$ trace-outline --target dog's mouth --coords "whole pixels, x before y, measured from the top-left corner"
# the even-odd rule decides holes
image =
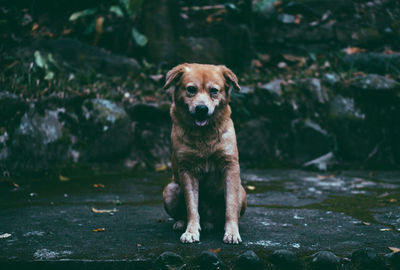
[[[195,119],[195,121],[194,121],[196,126],[201,127],[206,126],[208,122],[208,119],[205,119],[201,120]]]

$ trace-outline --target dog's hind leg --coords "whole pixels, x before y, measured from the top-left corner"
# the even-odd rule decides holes
[[[163,195],[164,207],[166,211],[170,216],[176,220],[175,224],[173,226],[173,230],[183,230],[185,225],[186,215],[185,201],[184,200],[183,194],[181,191],[180,185],[175,182],[171,182],[164,188]]]

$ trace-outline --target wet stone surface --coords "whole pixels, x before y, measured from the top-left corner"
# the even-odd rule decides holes
[[[179,242],[180,233],[172,230],[173,221],[166,214],[162,205],[162,188],[170,181],[169,173],[146,175],[118,175],[74,176],[46,179],[17,179],[0,181],[0,236],[0,263],[62,261],[95,261],[141,262],[144,266],[149,265],[147,261],[178,265],[183,265],[190,270],[192,265],[199,265],[199,257],[205,251],[216,253],[222,265],[233,267],[242,253],[253,250],[263,265],[270,265],[272,254],[278,250],[289,250],[302,260],[321,251],[330,251],[340,258],[357,258],[353,265],[363,264],[367,253],[352,253],[365,247],[372,248],[380,258],[391,251],[387,247],[400,247],[400,214],[399,210],[400,194],[400,172],[339,172],[322,174],[293,170],[282,171],[246,171],[242,173],[242,181],[248,192],[248,208],[240,223],[240,230],[243,243],[239,245],[228,245],[222,243],[223,231],[201,232],[201,242],[196,244],[183,244]],[[170,253],[159,256],[168,251],[183,257],[183,263]]]

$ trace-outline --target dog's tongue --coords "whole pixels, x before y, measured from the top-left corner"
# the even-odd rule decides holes
[[[195,124],[200,127],[205,126],[207,124],[207,120],[199,121],[201,120],[195,120]]]

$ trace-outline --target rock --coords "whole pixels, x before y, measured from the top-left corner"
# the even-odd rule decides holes
[[[347,98],[340,95],[336,95],[338,96],[335,96],[331,103],[331,112],[334,117],[348,117],[354,119],[365,119],[365,114],[362,113],[359,109],[355,107],[354,99],[352,98]]]
[[[241,85],[241,88],[240,93],[245,94],[253,94],[255,90],[253,86],[247,85]]]
[[[28,48],[24,48],[18,51],[18,55],[23,58],[31,58],[35,50],[39,51],[43,55],[51,54],[58,65],[63,67],[68,70],[84,72],[90,71],[113,76],[136,74],[140,71],[140,64],[134,59],[129,58],[113,54],[103,49],[86,44],[74,39],[62,38],[60,39],[44,39],[33,42]]]
[[[357,31],[352,35],[356,40],[356,44],[363,47],[373,47],[382,42],[382,36],[378,29],[377,29],[373,27],[368,27],[370,28],[362,28]]]
[[[245,252],[239,256],[236,262],[236,267],[233,269],[255,269],[253,270],[263,269],[263,265],[260,259],[254,251],[253,251],[250,250]]]
[[[391,268],[391,269],[395,270],[396,269],[400,269],[400,252],[392,252],[394,253],[390,253],[386,255],[385,256],[385,257]]]
[[[258,162],[265,159],[267,157],[273,157],[275,153],[275,149],[273,147],[270,142],[272,138],[271,131],[269,127],[271,123],[266,119],[263,118],[259,119],[255,119],[244,122],[242,125],[238,125],[237,132],[238,144],[240,155],[244,163],[246,161],[251,163]]]
[[[29,108],[28,104],[25,101],[14,94],[6,92],[0,92],[0,127],[6,127],[11,128],[17,126],[19,123],[20,119]]]
[[[296,17],[292,15],[288,14],[280,14],[277,19],[281,22],[285,24],[290,24],[295,23],[296,19]]]
[[[173,252],[172,252],[166,251],[168,252],[164,252],[156,259],[155,264],[156,269],[163,270],[182,269],[183,265],[183,258],[179,255]]]
[[[304,78],[306,79],[301,79],[297,81],[298,86],[302,89],[309,91],[318,101],[320,103],[324,103],[328,101],[329,101],[329,96],[326,89],[322,88],[320,79],[315,78]]]
[[[327,170],[329,166],[331,166],[336,163],[336,160],[334,154],[331,152],[328,153],[313,160],[307,162],[302,166],[307,167],[311,167],[311,166],[316,168],[319,170],[325,171]]]
[[[333,253],[329,251],[321,251],[316,253],[312,256],[313,258],[311,264],[312,269],[319,270],[335,270],[339,269],[340,263],[340,259]]]
[[[134,121],[141,122],[145,122],[160,123],[167,122],[170,126],[171,122],[169,112],[170,104],[135,104],[132,106],[126,106],[126,110],[130,117]]]
[[[260,89],[265,90],[266,90],[272,94],[279,96],[283,95],[282,94],[282,88],[281,86],[283,82],[284,84],[284,80],[277,79],[279,80],[274,80],[266,84],[259,86]]]
[[[295,270],[302,269],[302,266],[300,261],[296,255],[292,251],[286,250],[276,250],[269,258],[270,262],[274,265],[275,269],[280,270]]]
[[[60,108],[52,110],[46,109],[42,111],[37,109],[35,104],[31,104],[30,110],[24,114],[19,125],[13,133],[12,142],[10,149],[10,159],[16,168],[32,171],[48,170],[51,166],[56,164],[59,162],[63,162],[67,159],[68,143],[61,140],[63,133],[63,123],[59,118],[59,114],[65,112],[65,108]]]
[[[86,143],[82,158],[87,161],[115,161],[124,157],[127,156],[131,148],[132,140],[130,120],[122,105],[116,103],[105,99],[91,99],[84,102],[82,106],[82,111],[83,115],[86,120],[86,128],[81,132],[85,133],[80,138]]]
[[[225,264],[220,260],[216,254],[209,251],[203,251],[198,258],[198,263],[200,267],[200,269],[209,270],[214,270],[224,269],[226,268]]]
[[[289,143],[293,145],[292,147],[293,155],[298,163],[303,163],[322,155],[330,151],[331,151],[333,143],[326,130],[322,128],[319,124],[310,119],[306,119],[305,121],[301,120],[293,120],[292,125],[293,139]]]
[[[88,118],[93,117],[95,121],[105,125],[115,124],[117,121],[126,120],[127,115],[123,107],[109,100],[103,99],[94,99],[90,101],[92,106],[93,106],[93,110],[90,111],[88,110],[85,116]],[[104,129],[107,130],[106,126]]]
[[[179,58],[181,62],[192,62],[206,64],[224,64],[225,57],[225,53],[219,41],[216,39],[209,37],[188,37],[181,41],[181,48],[179,51]]]
[[[17,134],[30,137],[35,137],[40,140],[41,144],[46,145],[55,141],[61,137],[62,133],[62,124],[59,122],[58,115],[61,112],[65,112],[65,108],[61,108],[57,110],[46,110],[42,116],[35,112],[31,114],[26,114],[22,117],[20,126],[17,131]]]
[[[387,54],[381,53],[376,53],[370,52],[372,53],[360,53],[352,54],[344,56],[343,61],[346,66],[349,67],[368,72],[372,72],[380,74],[395,73],[400,65],[400,53]]]
[[[339,76],[333,73],[326,73],[323,75],[322,82],[329,86],[333,86],[337,85],[340,81],[340,80]]]
[[[387,91],[400,90],[400,83],[399,83],[392,79],[384,77],[384,76],[373,74],[369,74],[364,76],[359,76],[353,79],[351,85],[353,87],[356,89],[362,90],[373,91]]]
[[[8,158],[9,152],[7,145],[7,142],[9,138],[7,131],[5,129],[1,129],[3,130],[0,130],[0,160],[5,160]],[[2,169],[1,166],[0,169]]]
[[[359,270],[366,270],[383,269],[387,269],[383,261],[372,248],[365,248],[363,249],[357,250],[352,253],[351,258],[352,269]]]

